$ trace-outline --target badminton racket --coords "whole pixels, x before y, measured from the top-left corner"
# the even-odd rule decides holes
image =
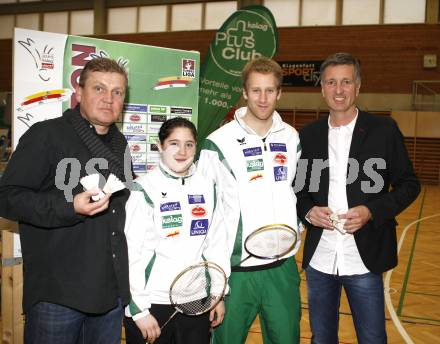
[[[278,259],[293,250],[297,242],[297,232],[291,227],[285,224],[270,224],[257,229],[250,234],[245,240],[244,247],[249,256],[240,261],[239,265],[240,265],[251,257],[255,257],[261,259]]]
[[[210,262],[202,262],[189,266],[177,275],[170,286],[169,297],[171,304],[176,310],[161,327],[161,331],[178,312],[188,315],[200,315],[210,311],[223,299],[226,290],[227,282],[227,278],[223,269],[217,264]]]

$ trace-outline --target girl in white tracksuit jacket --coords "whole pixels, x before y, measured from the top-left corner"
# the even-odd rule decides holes
[[[198,173],[193,162],[196,145],[196,129],[190,121],[177,117],[164,122],[159,132],[161,159],[159,166],[147,175],[137,179],[126,207],[127,217],[125,230],[127,239],[129,258],[130,285],[132,300],[126,308],[126,316],[125,320],[127,343],[134,344],[154,341],[159,344],[173,342],[177,344],[184,343],[205,344],[209,343],[209,328],[222,322],[224,312],[223,301],[218,304],[211,313],[193,317],[178,314],[161,331],[160,327],[174,311],[169,299],[169,288],[175,277],[187,267],[204,259],[219,264],[229,277],[230,271],[225,229],[223,223],[222,213],[216,201],[215,187],[212,181]]]

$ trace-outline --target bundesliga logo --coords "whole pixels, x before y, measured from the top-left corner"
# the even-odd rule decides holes
[[[195,60],[189,59],[182,59],[182,76],[187,77],[195,78]]]

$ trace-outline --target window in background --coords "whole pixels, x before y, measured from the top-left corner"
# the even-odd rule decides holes
[[[68,12],[47,12],[49,13],[44,13],[44,15],[43,30],[49,32],[68,34]]]
[[[186,4],[172,5],[172,11],[171,30],[174,31],[202,30],[202,3],[194,3],[192,4]]]
[[[30,13],[28,14],[20,14],[16,15],[16,27],[27,29],[35,30],[39,30],[39,14],[37,13]]]
[[[107,24],[108,26],[107,31],[109,34],[122,33],[137,33],[137,7],[126,7],[124,8],[112,8],[108,9],[108,20]]]
[[[92,35],[94,32],[94,15],[93,10],[86,10],[82,11],[72,11],[70,19],[70,28],[69,33],[73,35]]]
[[[329,25],[336,25],[336,0],[316,0],[310,1],[303,1],[302,6],[302,19],[301,26],[315,26],[320,25],[324,26]]]
[[[385,0],[384,17],[384,24],[407,23],[425,23],[425,18],[426,0]]]
[[[379,24],[380,20],[380,0],[344,0],[343,3],[342,24],[345,25],[370,24]]]
[[[0,18],[0,39],[12,38],[13,36],[13,29],[15,24],[15,20],[14,15],[1,15]]]
[[[161,5],[159,6],[144,6],[139,8],[139,17],[138,32],[162,32],[166,31],[167,27],[167,5]]]
[[[264,5],[271,11],[274,16],[277,25],[278,27],[299,26],[299,6],[300,0],[265,0]]]
[[[14,3],[18,1],[15,0],[0,0],[0,4]],[[0,18],[1,19],[4,17],[2,16]]]
[[[218,30],[227,18],[237,10],[237,1],[226,1],[224,2],[217,2],[205,3],[205,22],[204,29],[209,30]]]

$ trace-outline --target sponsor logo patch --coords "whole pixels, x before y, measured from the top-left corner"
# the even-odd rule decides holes
[[[245,157],[253,156],[262,155],[262,151],[261,147],[253,147],[249,148],[243,149],[243,153]]]
[[[242,145],[246,144],[245,139],[245,137],[244,137],[241,139],[238,138],[236,139],[239,144]]]
[[[166,234],[166,237],[174,237],[180,234],[180,230],[178,229],[176,230],[174,230]]]
[[[135,144],[131,146],[130,145],[130,150],[133,152],[139,152],[141,149],[140,145],[136,144]]]
[[[208,230],[208,219],[200,219],[198,220],[192,220],[191,224],[190,235],[193,236],[202,235],[206,235]]]
[[[182,59],[182,76],[185,77],[195,78],[195,67],[196,61],[192,59]]]
[[[261,174],[255,174],[257,175],[253,175],[249,180],[249,182],[252,182],[258,180],[263,179],[263,175]]]
[[[269,144],[270,148],[270,151],[275,152],[273,151],[282,152],[287,152],[286,144],[284,143],[271,143]]]
[[[287,156],[281,153],[277,153],[274,158],[274,162],[280,165],[285,165],[287,162]]]
[[[201,206],[197,206],[193,208],[192,208],[191,212],[194,217],[202,217],[206,215],[206,209]]]
[[[151,115],[151,122],[159,122],[161,123],[166,121],[166,115]]]
[[[178,214],[174,215],[162,216],[162,228],[167,229],[165,228],[170,228],[181,227],[183,223],[183,219],[181,214]]]
[[[133,114],[129,116],[130,121],[135,122],[139,122],[141,118],[141,116],[137,114]]]
[[[188,200],[189,204],[194,204],[205,203],[205,200],[203,194],[199,194],[201,195],[188,195]]]
[[[139,112],[147,112],[147,105],[141,104],[135,104],[125,103],[124,106],[124,111]]]
[[[263,159],[256,159],[254,160],[249,160],[246,162],[247,168],[247,172],[252,172],[264,170],[264,164]]]
[[[274,180],[277,181],[282,181],[287,180],[287,167],[285,166],[275,166],[274,169]]]
[[[160,211],[163,212],[170,211],[181,210],[180,202],[166,202],[168,203],[164,203],[160,204]]]

